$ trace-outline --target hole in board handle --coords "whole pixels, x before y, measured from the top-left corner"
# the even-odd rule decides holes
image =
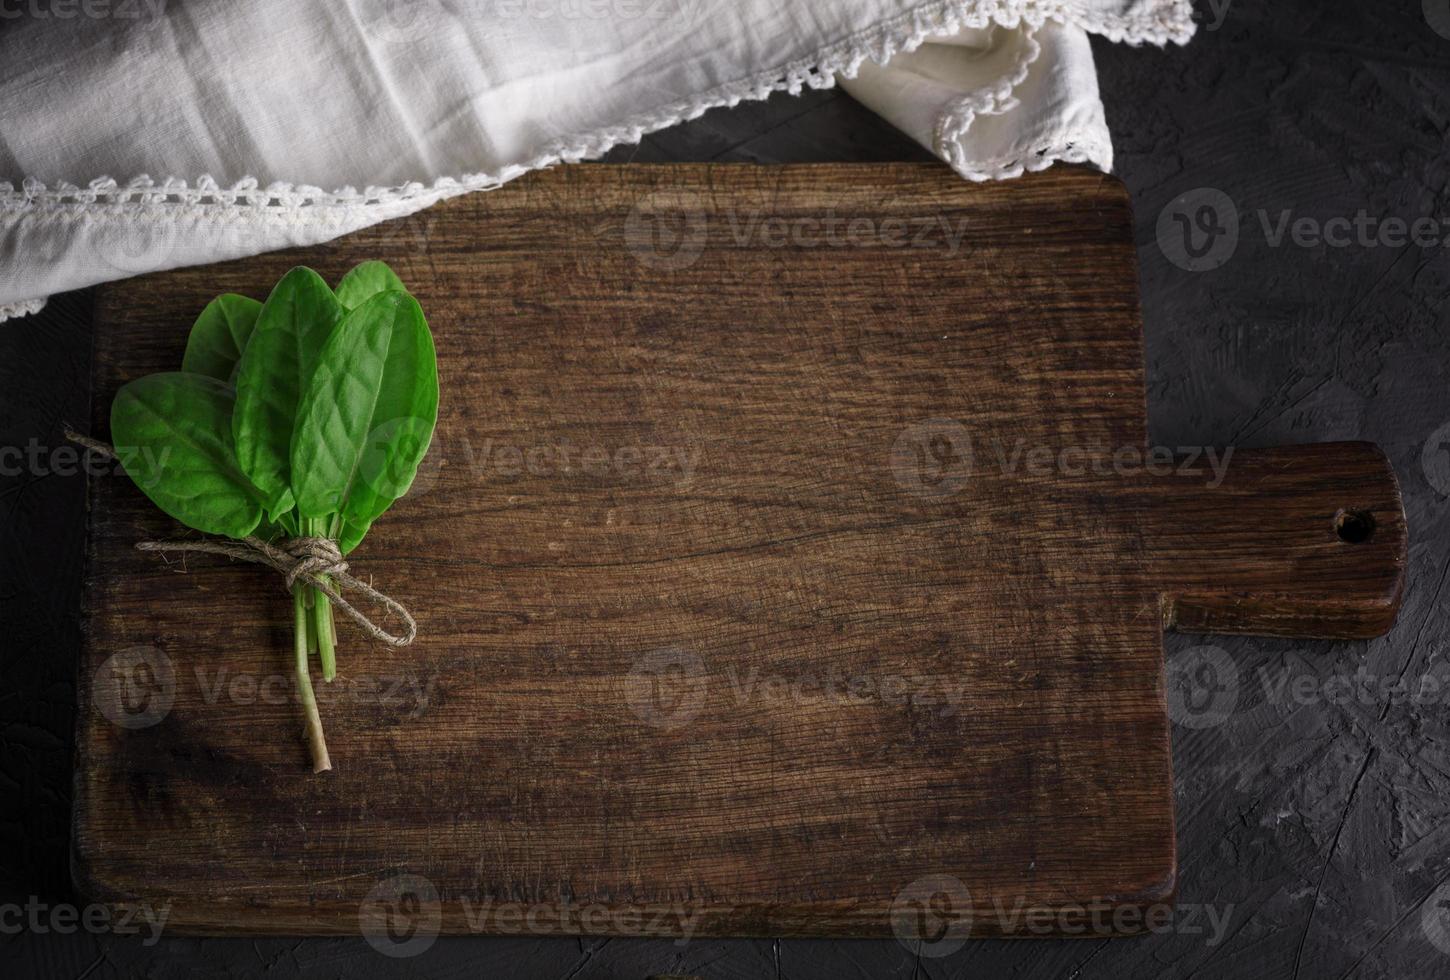
[[[1341,541],[1351,544],[1358,544],[1366,542],[1373,536],[1375,529],[1375,522],[1372,514],[1365,511],[1342,510],[1337,513],[1335,520],[1336,533]]]

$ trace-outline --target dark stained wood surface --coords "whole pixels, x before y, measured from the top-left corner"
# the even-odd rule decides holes
[[[261,933],[358,931],[360,908],[403,872],[431,882],[443,931],[676,932],[688,916],[695,933],[889,936],[925,885],[947,875],[966,888],[977,934],[1019,931],[995,909],[1148,908],[1175,892],[1174,832],[1161,640],[1162,626],[1354,637],[1385,628],[1398,602],[1406,536],[1394,479],[1375,450],[1356,445],[1236,455],[1223,483],[1108,461],[1146,444],[1141,344],[1129,203],[1116,180],[1067,167],[1002,184],[968,185],[936,166],[566,167],[320,247],[116,284],[98,300],[94,433],[104,438],[110,397],[125,379],[178,365],[190,319],[219,291],[260,296],[292,264],[311,264],[332,281],[361,258],[387,257],[423,302],[438,344],[443,397],[438,436],[416,490],[374,528],[354,564],[415,611],[423,634],[411,649],[388,650],[341,626],[339,695],[320,694],[336,772],[311,775],[293,701],[250,691],[289,683],[290,605],[279,581],[254,567],[190,558],[185,573],[129,546],[176,531],[123,477],[93,479],[74,843],[77,882],[100,900],[173,902],[170,928]],[[122,728],[99,711],[114,654],[170,670],[171,707],[156,725]],[[1372,517],[1366,541],[1344,541],[1342,511]],[[579,908],[644,912],[581,919]],[[488,910],[528,908],[527,925]]]
[[[1358,442],[1237,451],[1228,459],[1222,483],[1211,489],[1192,479],[1155,480],[1145,488],[1144,528],[1158,583],[1164,589],[1164,626],[1191,633],[1229,633],[1316,638],[1370,638],[1389,631],[1401,601],[1409,537],[1397,481],[1386,455],[1373,444]],[[1212,482],[1206,462],[1195,464]],[[1184,458],[1185,470],[1195,465]]]

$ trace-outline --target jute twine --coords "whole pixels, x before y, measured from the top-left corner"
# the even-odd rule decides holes
[[[349,567],[336,542],[326,537],[297,537],[270,543],[254,536],[239,539],[143,541],[134,545],[138,550],[160,552],[190,552],[220,555],[239,560],[268,566],[284,577],[286,589],[290,593],[299,581],[318,589],[370,636],[390,645],[400,647],[410,645],[417,636],[417,625],[408,610],[397,601],[350,574]],[[354,590],[398,616],[407,627],[402,635],[391,634],[380,627],[343,597],[341,589]],[[67,429],[65,435],[71,441],[112,459],[117,459],[114,447]]]

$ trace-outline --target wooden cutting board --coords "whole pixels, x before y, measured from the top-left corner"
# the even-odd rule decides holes
[[[362,258],[387,258],[416,292],[436,334],[443,396],[437,436],[418,482],[353,555],[354,568],[415,611],[422,636],[410,649],[387,649],[340,625],[340,680],[319,695],[336,771],[310,773],[290,684],[290,602],[275,574],[201,555],[169,564],[131,545],[178,532],[124,477],[92,478],[74,837],[76,881],[87,896],[116,903],[171,902],[169,929],[204,932],[345,933],[384,925],[399,942],[429,931],[878,936],[1021,933],[1028,921],[996,910],[1142,910],[1173,899],[1176,877],[1163,629],[1365,638],[1389,628],[1400,597],[1407,537],[1395,479],[1382,453],[1365,443],[1235,451],[1220,483],[1205,459],[1147,463],[1143,357],[1130,202],[1116,179],[1063,166],[1007,183],[966,184],[938,165],[564,167],[321,246],[114,284],[98,300],[92,435],[107,437],[110,398],[126,379],[178,366],[190,320],[220,291],[262,296],[291,265],[311,264],[332,281]]]

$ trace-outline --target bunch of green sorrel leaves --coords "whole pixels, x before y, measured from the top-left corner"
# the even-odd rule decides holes
[[[236,539],[329,538],[344,555],[356,548],[375,520],[408,490],[430,443],[437,418],[439,392],[434,344],[421,308],[389,266],[375,261],[358,265],[333,289],[309,267],[292,268],[275,286],[265,303],[235,294],[223,294],[208,304],[192,327],[180,371],[154,374],[128,382],[117,394],[110,413],[113,442],[126,450],[126,471],[153,502],[177,521],[204,533]],[[324,592],[299,580],[293,588],[296,675],[315,770],[330,768],[310,676],[309,657],[315,651],[325,682],[336,677],[336,635],[331,603]]]

